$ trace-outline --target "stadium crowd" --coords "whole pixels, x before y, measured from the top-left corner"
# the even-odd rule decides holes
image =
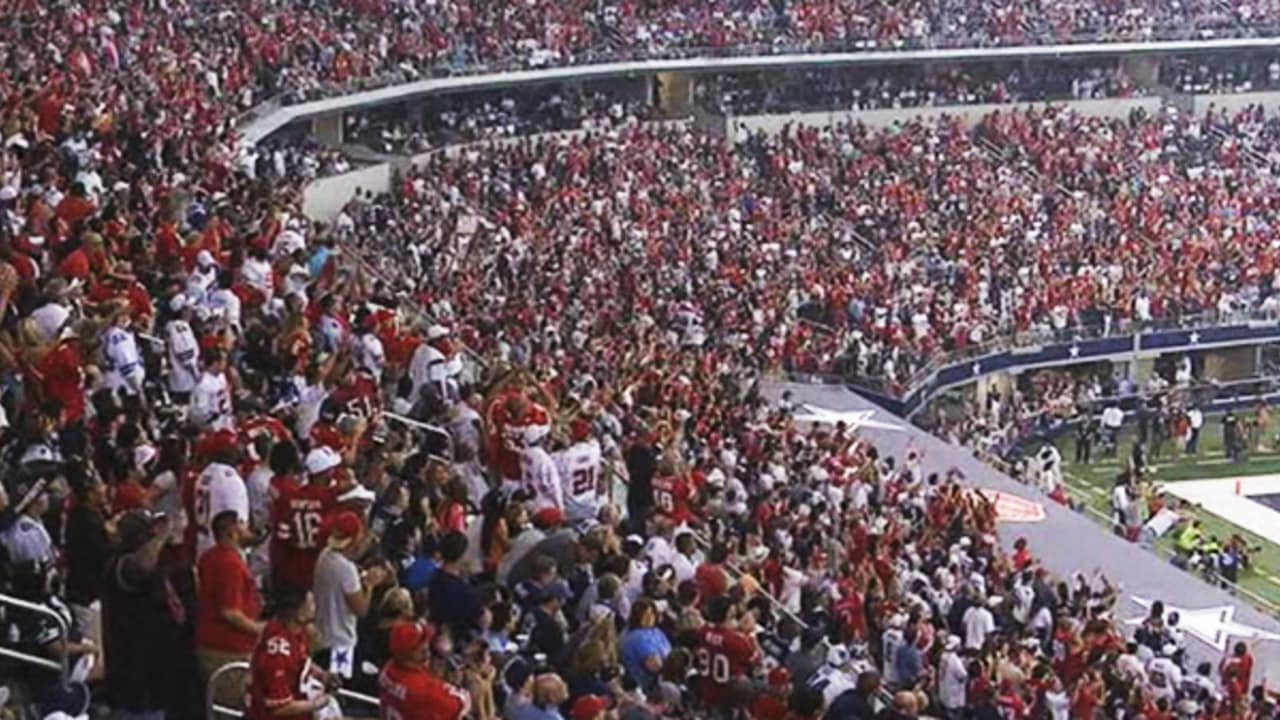
[[[562,65],[609,59],[755,51],[961,46],[1255,35],[1275,25],[1278,11],[1272,3],[1160,2],[1102,3],[1090,0],[1063,3],[950,0],[895,6],[852,0],[800,0],[779,4],[757,0],[731,0],[712,4],[679,0],[640,3],[536,0],[504,5],[458,0],[431,3],[345,2],[250,2],[230,6],[204,3],[165,4],[162,17],[150,17],[148,5],[73,4],[14,2],[3,36],[7,65],[32,71],[51,63],[79,70],[126,68],[164,79],[164,86],[138,88],[151,93],[182,85],[245,111],[270,97],[295,102],[368,87],[467,70]]]
[[[6,645],[73,668],[71,684],[38,667],[7,665],[14,703],[46,715],[109,707],[121,717],[201,717],[201,684],[228,661],[248,660],[247,717],[332,717],[341,686],[381,697],[385,717],[571,718],[722,717],[788,718],[1039,717],[1272,717],[1244,644],[1217,666],[1185,667],[1185,636],[1160,607],[1129,637],[1110,615],[1116,593],[1104,577],[1052,578],[1023,543],[1007,554],[996,541],[994,509],[953,474],[923,473],[918,456],[887,457],[846,429],[797,427],[787,400],[769,404],[759,392],[765,372],[844,370],[901,384],[938,349],[958,351],[1011,330],[1053,332],[1266,302],[1271,280],[1270,195],[1231,139],[1260,125],[1260,117],[1086,119],[1056,110],[992,116],[973,135],[956,122],[913,123],[892,134],[853,126],[743,137],[731,147],[684,129],[640,126],[434,158],[382,197],[362,196],[326,227],[301,216],[298,186],[307,154],[235,148],[234,117],[265,89],[301,88],[372,72],[356,49],[394,13],[378,4],[235,6],[102,9],[25,4],[6,32],[0,79],[0,277],[4,590],[48,610],[5,613]],[[503,57],[521,42],[491,28],[541,27],[563,5],[435,3],[435,37],[471,36],[477,58]],[[698,19],[717,29],[736,15],[662,2],[637,6],[638,17]],[[231,675],[213,693],[223,704],[242,704]],[[554,41],[576,49],[579,12]],[[840,32],[807,26],[804,2],[789,6],[807,35]],[[747,23],[716,39],[725,44],[754,40]]]

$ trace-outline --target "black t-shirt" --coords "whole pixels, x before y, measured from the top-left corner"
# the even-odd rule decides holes
[[[541,607],[536,607],[525,616],[524,629],[529,633],[528,654],[543,654],[553,666],[559,664],[563,658],[564,652],[567,645],[567,638],[565,629],[555,618]]]
[[[67,562],[66,595],[68,601],[78,605],[88,605],[101,597],[110,546],[109,539],[101,513],[84,505],[77,505],[68,515],[66,531],[66,552]]]

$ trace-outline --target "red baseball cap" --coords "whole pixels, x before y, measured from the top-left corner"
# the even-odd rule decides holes
[[[325,536],[327,542],[335,547],[343,545],[358,537],[363,532],[364,524],[360,516],[353,512],[344,511],[331,516],[322,527],[322,532]]]
[[[604,697],[597,695],[587,695],[578,698],[572,705],[571,713],[571,720],[594,720],[599,714],[608,709],[609,705],[608,701]]]
[[[565,517],[562,511],[558,507],[550,506],[541,509],[535,513],[531,519],[534,525],[545,528],[561,525],[565,522]]]
[[[767,679],[768,684],[773,687],[779,687],[784,686],[791,682],[791,674],[784,666],[774,667],[768,674]]]
[[[430,643],[436,633],[434,627],[427,623],[413,622],[405,622],[394,623],[389,632],[388,649],[393,657],[405,657],[412,654],[425,644]]]

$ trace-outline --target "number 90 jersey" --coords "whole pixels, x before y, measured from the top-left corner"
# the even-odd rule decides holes
[[[760,652],[754,640],[739,631],[723,627],[706,625],[698,629],[695,656],[695,668],[699,677],[696,686],[699,700],[705,707],[724,707],[731,699],[730,686],[737,679],[749,676],[753,667],[760,661]]]

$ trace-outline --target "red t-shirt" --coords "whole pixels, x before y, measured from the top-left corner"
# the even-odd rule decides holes
[[[331,485],[309,483],[290,489],[286,487],[271,509],[275,525],[270,549],[273,572],[277,580],[295,588],[307,589],[312,587],[315,564],[322,547],[319,537],[320,526],[336,505],[337,492]]]
[[[290,630],[277,620],[271,620],[266,626],[253,651],[246,693],[247,700],[245,714],[246,720],[277,720],[281,718],[291,718],[295,720],[308,720],[313,717],[310,712],[287,715],[273,715],[270,708],[282,706],[302,696],[301,685],[309,665],[307,632],[303,629]]]
[[[1086,684],[1078,687],[1072,700],[1071,717],[1076,718],[1093,718],[1100,703],[1101,699],[1091,685]]]
[[[659,476],[652,480],[653,493],[656,513],[669,518],[678,523],[690,520],[694,517],[689,505],[692,494],[692,489],[686,478],[682,476]]]
[[[754,641],[742,633],[728,628],[707,625],[698,629],[695,665],[699,677],[696,685],[698,697],[703,704],[709,707],[722,707],[727,700],[727,688],[734,679],[748,674],[759,659],[760,653]]]
[[[761,693],[755,697],[751,704],[750,711],[751,716],[757,720],[786,720],[788,711],[786,702],[778,696],[770,693]]]
[[[461,717],[464,706],[464,696],[455,688],[436,677],[424,667],[404,667],[390,660],[379,675],[379,697],[382,709],[381,717],[390,720],[457,720]]]
[[[80,346],[77,341],[64,341],[43,357],[37,365],[36,374],[40,378],[42,390],[47,397],[57,400],[63,409],[62,419],[67,422],[73,422],[83,417],[85,409],[82,362]]]
[[[253,578],[239,550],[216,545],[200,556],[197,564],[198,586],[195,638],[197,647],[231,653],[248,653],[253,650],[256,638],[231,625],[222,615],[225,610],[238,609],[249,619],[256,619],[261,609],[261,601]]]

